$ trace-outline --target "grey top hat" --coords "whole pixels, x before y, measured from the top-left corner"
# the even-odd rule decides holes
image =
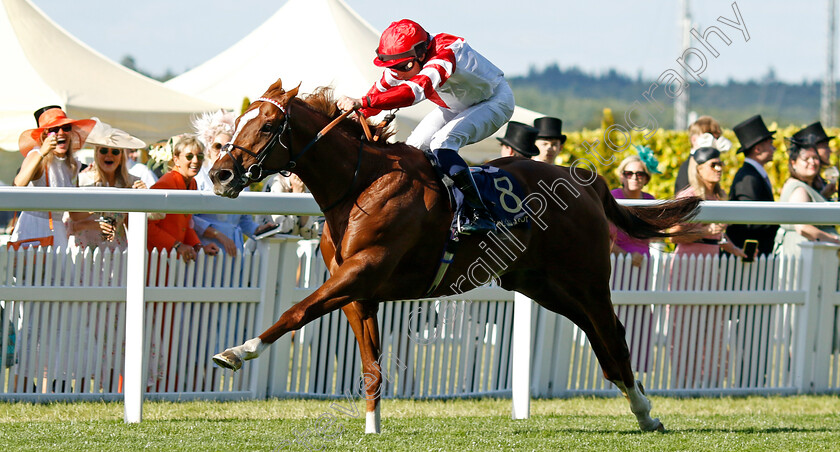
[[[538,133],[538,129],[516,121],[509,121],[504,138],[496,138],[502,143],[509,146],[522,155],[528,157],[539,155],[539,151],[535,144]]]

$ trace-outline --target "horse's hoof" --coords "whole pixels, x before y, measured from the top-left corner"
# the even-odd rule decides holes
[[[228,350],[220,353],[213,356],[213,360],[218,366],[236,371],[242,367],[242,360],[232,352]]]
[[[653,421],[649,427],[643,427],[642,430],[645,431],[657,431],[661,433],[666,431],[664,426],[658,418],[655,418],[651,421]]]

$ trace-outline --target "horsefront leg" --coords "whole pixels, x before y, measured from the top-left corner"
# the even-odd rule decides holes
[[[366,402],[366,423],[365,434],[376,434],[381,433],[380,405],[383,380],[381,348],[379,334],[379,328],[377,319],[378,303],[365,303],[355,302],[344,306],[342,310],[347,318],[358,342],[362,365],[363,374],[358,390],[364,389]]]
[[[366,262],[362,259],[348,259],[331,278],[309,296],[282,314],[278,321],[257,337],[251,339],[240,345],[229,348],[224,351],[213,356],[213,361],[221,367],[236,371],[242,367],[243,361],[255,359],[271,344],[288,332],[300,329],[309,322],[340,308],[355,300],[364,298],[359,291],[373,288],[366,283],[365,275],[375,274],[371,269],[371,264],[353,265],[353,261]]]

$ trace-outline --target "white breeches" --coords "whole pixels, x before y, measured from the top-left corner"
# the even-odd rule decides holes
[[[439,107],[424,117],[406,140],[407,144],[424,150],[445,149],[451,149],[457,151],[462,147],[482,140],[490,136],[502,127],[512,116],[515,104],[513,93],[506,81],[502,81],[496,88],[496,92],[488,99],[459,112]]]

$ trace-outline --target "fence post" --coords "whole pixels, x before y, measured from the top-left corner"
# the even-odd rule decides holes
[[[823,242],[805,242],[800,244],[802,264],[800,278],[800,288],[806,292],[805,303],[799,316],[795,348],[796,364],[794,368],[794,385],[800,393],[821,391],[828,388],[828,361],[833,332],[833,304],[829,302],[837,290],[838,260],[837,252],[840,246]]]
[[[126,314],[124,319],[125,325],[125,365],[124,388],[124,423],[139,423],[142,419],[143,387],[143,371],[145,367],[145,357],[143,352],[145,299],[145,292],[147,268],[146,261],[147,217],[146,212],[129,212],[129,216],[127,243]]]
[[[525,295],[515,292],[514,299],[513,354],[511,362],[512,368],[512,419],[528,419],[530,415],[530,393],[531,349],[532,309],[533,301]]]
[[[284,237],[277,240],[279,246],[275,298],[272,302],[275,315],[270,320],[269,325],[273,324],[276,320],[294,304],[294,291],[297,285],[297,275],[299,260],[297,253],[299,237]],[[291,352],[291,334],[287,334],[276,341],[270,349],[271,353],[270,365],[272,370],[268,384],[268,396],[282,396],[286,393],[290,366]]]
[[[257,310],[257,321],[255,326],[259,329],[255,334],[260,333],[272,325],[276,320],[274,311],[278,277],[277,266],[283,241],[276,238],[270,237],[257,242],[257,250],[260,255],[260,272],[259,279],[261,292],[259,306]],[[257,366],[253,374],[252,389],[253,394],[256,399],[262,399],[266,398],[273,368],[272,353],[267,353],[262,360],[258,359],[253,361],[253,365]]]

